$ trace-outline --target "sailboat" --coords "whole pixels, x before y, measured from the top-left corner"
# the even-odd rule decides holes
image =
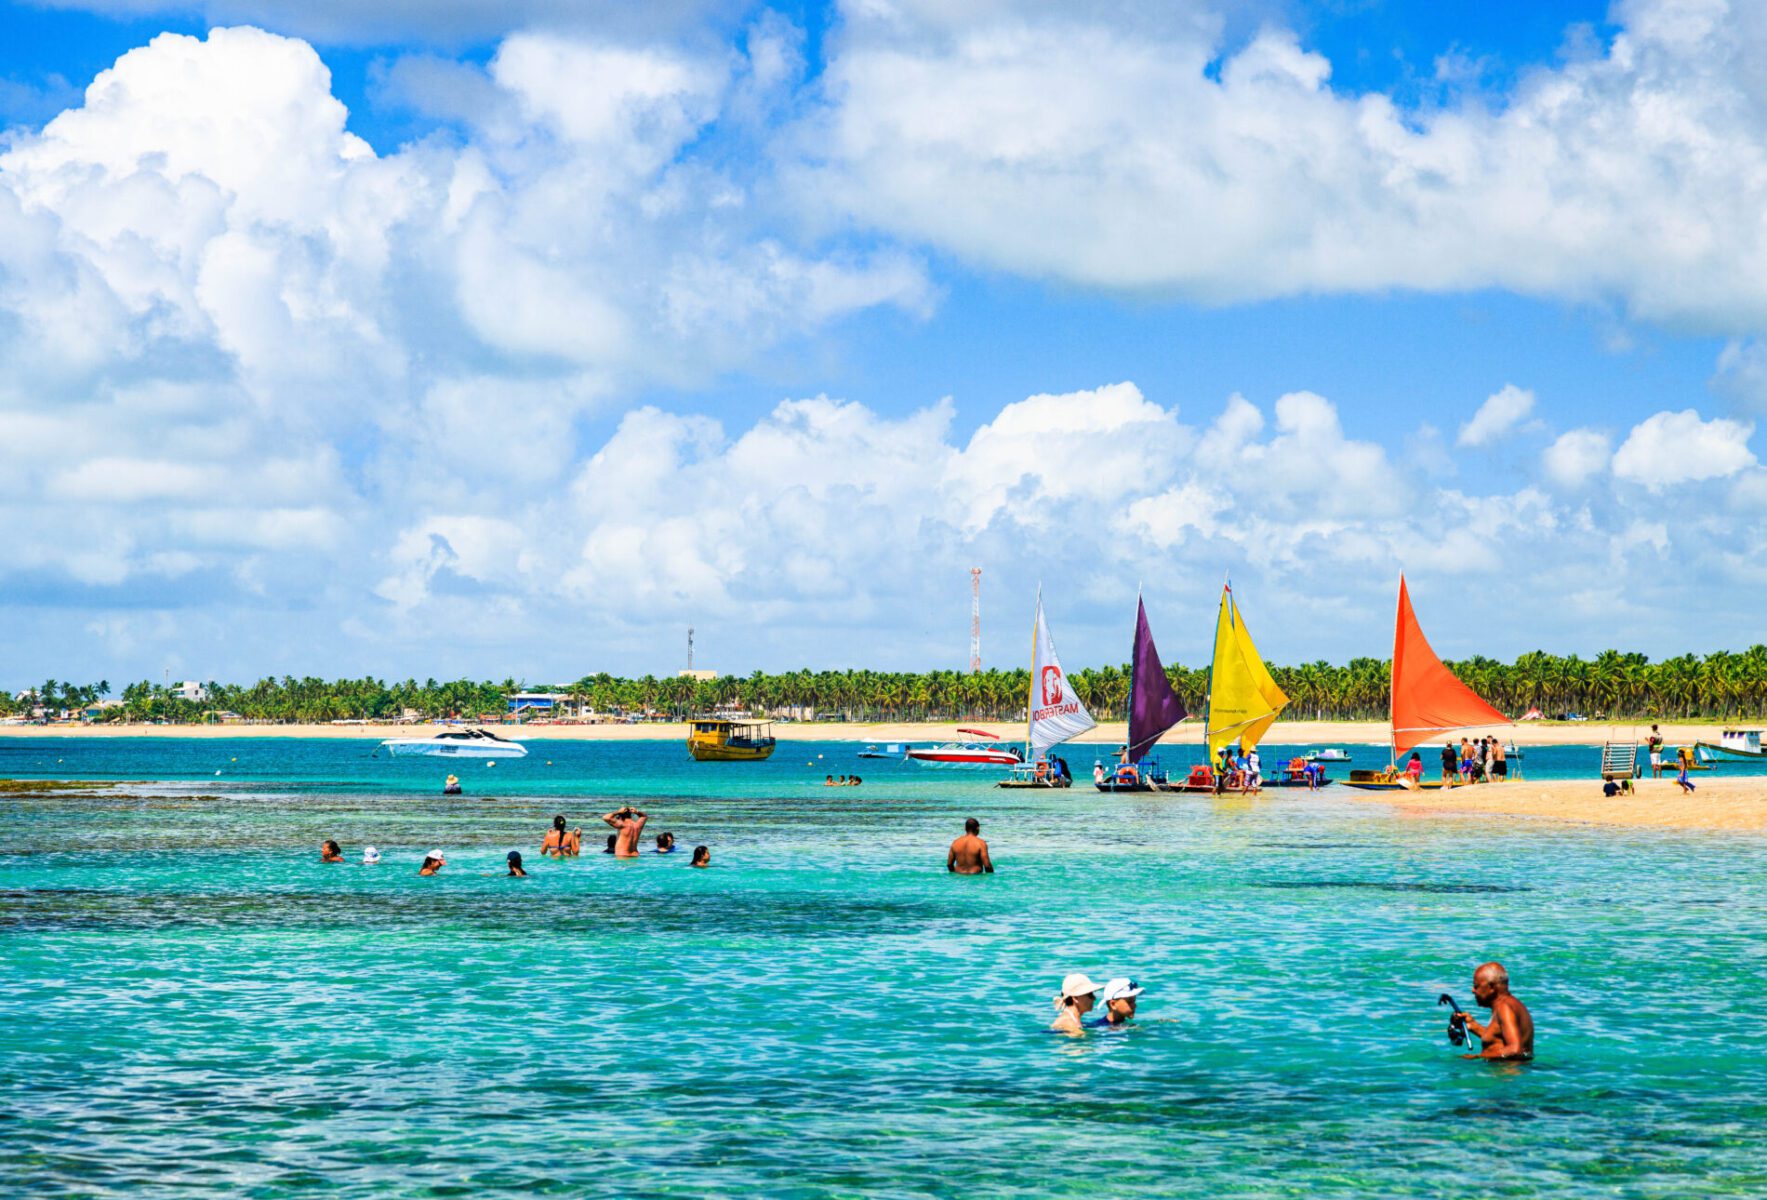
[[[1073,782],[1063,760],[1050,758],[1049,750],[1095,727],[1095,722],[1063,672],[1044,614],[1039,590],[1035,611],[1024,758],[998,786],[1067,788]]]
[[[1132,652],[1127,741],[1119,764],[1113,770],[1100,770],[1094,779],[1098,790],[1108,792],[1163,790],[1167,780],[1157,761],[1145,757],[1162,735],[1189,715],[1171,687],[1153,641],[1142,600],[1138,597],[1138,612]]]
[[[1204,721],[1209,764],[1192,770],[1191,776],[1177,788],[1189,791],[1247,791],[1246,781],[1220,783],[1216,778],[1223,749],[1236,745],[1244,752],[1252,751],[1287,704],[1289,699],[1272,677],[1253,642],[1228,584],[1223,586],[1209,679],[1208,705]],[[1305,784],[1304,765],[1292,775],[1274,771],[1268,785]]]
[[[1390,735],[1393,763],[1386,771],[1352,771],[1349,786],[1367,790],[1387,790],[1416,787],[1439,788],[1446,786],[1441,782],[1414,782],[1400,772],[1397,758],[1431,736],[1470,727],[1512,723],[1510,719],[1481,698],[1446,667],[1432,649],[1414,614],[1403,575],[1399,583],[1390,695]]]

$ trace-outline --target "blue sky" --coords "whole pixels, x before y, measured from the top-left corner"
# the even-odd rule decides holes
[[[1762,638],[1752,602],[1767,481],[1753,443],[1767,379],[1756,340],[1767,311],[1757,160],[1767,161],[1766,114],[1748,65],[1767,22],[1718,0],[1463,7],[1375,2],[1057,6],[1038,3],[809,5],[392,4],[73,0],[0,9],[0,492],[14,539],[0,557],[7,678],[370,672],[551,677],[674,669],[687,624],[718,668],[958,666],[966,655],[968,565],[984,566],[989,649],[1018,645],[1038,581],[1071,660],[1118,661],[1138,581],[1170,658],[1200,661],[1221,576],[1230,571],[1267,653],[1282,661],[1385,653],[1399,570],[1445,654],[1739,648]]]

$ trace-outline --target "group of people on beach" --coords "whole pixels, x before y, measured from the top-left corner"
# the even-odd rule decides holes
[[[1476,739],[1462,738],[1457,746],[1452,740],[1445,742],[1440,752],[1441,782],[1446,786],[1465,784],[1506,781],[1508,777],[1508,751],[1496,737],[1486,736]],[[1420,751],[1413,750],[1403,771],[1414,784],[1421,781],[1425,769]]]
[[[630,805],[603,815],[600,819],[616,831],[608,835],[603,853],[619,858],[640,858],[639,843],[648,816]],[[582,830],[568,828],[567,817],[557,814],[541,843],[541,855],[554,858],[576,857],[581,854]],[[438,874],[447,863],[444,851],[437,849],[424,855],[418,874],[426,877]],[[345,860],[340,844],[331,838],[321,842],[321,862],[342,864]],[[521,852],[513,850],[506,855],[508,877],[527,877]],[[673,854],[677,849],[674,833],[665,831],[655,837],[655,854]],[[710,867],[710,847],[701,845],[694,848],[689,866],[699,868]],[[381,860],[380,850],[368,845],[363,852],[362,865],[378,865]]]

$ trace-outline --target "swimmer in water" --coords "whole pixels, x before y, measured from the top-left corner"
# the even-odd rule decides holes
[[[979,837],[979,821],[972,817],[965,821],[965,834],[952,842],[948,852],[947,872],[968,875],[994,872],[987,843]]]
[[[511,850],[506,857],[509,877],[526,877],[527,873],[523,867],[522,857],[519,851]]]
[[[1523,1003],[1509,992],[1509,978],[1501,963],[1487,962],[1476,969],[1473,984],[1475,998],[1479,1005],[1491,1010],[1492,1020],[1483,1025],[1464,1013],[1466,1028],[1484,1045],[1481,1052],[1463,1056],[1470,1059],[1527,1061],[1533,1057],[1534,1029],[1531,1015]]]
[[[1051,1030],[1076,1035],[1084,1032],[1083,1017],[1094,1008],[1099,987],[1084,973],[1072,973],[1063,978],[1060,992],[1054,1001],[1058,1014],[1051,1026]]]
[[[694,848],[690,867],[697,868],[709,867],[710,863],[709,848],[703,844]]]
[[[432,850],[425,858],[419,872],[420,876],[432,876],[438,873],[442,866],[446,865],[445,856],[441,850]]]
[[[580,854],[581,842],[581,829],[567,830],[567,821],[563,814],[553,817],[553,828],[546,833],[542,845],[542,854],[555,857],[576,856]]]
[[[325,863],[340,863],[344,861],[340,846],[335,840],[328,839],[322,842],[321,850],[322,854],[321,861]]]
[[[611,834],[607,836],[606,843],[602,852],[608,855],[612,855],[616,852],[617,835]]]
[[[657,835],[655,854],[666,854],[673,853],[676,849],[674,835],[670,832],[666,831]]]
[[[621,809],[603,815],[601,819],[615,830],[616,843],[613,852],[616,857],[633,858],[638,856],[637,845],[647,819],[646,814],[628,805]]]
[[[1134,980],[1127,978],[1116,978],[1107,982],[1102,989],[1101,998],[1106,1009],[1101,1024],[1114,1027],[1124,1025],[1135,1018],[1137,999],[1143,990]]]

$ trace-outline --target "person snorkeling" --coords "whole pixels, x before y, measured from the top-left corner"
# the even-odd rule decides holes
[[[1509,976],[1500,963],[1494,961],[1479,965],[1474,974],[1473,987],[1476,1003],[1491,1010],[1492,1017],[1489,1023],[1480,1023],[1468,1013],[1458,1012],[1453,1015],[1462,1020],[1468,1033],[1479,1039],[1483,1050],[1462,1056],[1471,1059],[1526,1061],[1532,1059],[1534,1050],[1534,1025],[1527,1007],[1509,991]]]

